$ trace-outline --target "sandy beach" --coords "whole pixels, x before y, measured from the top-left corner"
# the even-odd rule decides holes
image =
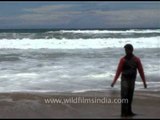
[[[93,92],[75,93],[55,93],[51,92],[45,93],[13,93],[1,93],[0,96],[0,118],[121,118],[120,115],[120,110],[121,104],[117,103],[85,103],[65,103],[61,104],[51,103],[46,103],[45,99],[66,99],[79,97],[80,98],[91,98],[89,99],[96,98],[104,98],[104,97],[108,99],[119,98],[120,96],[119,91],[113,91],[107,92],[105,91],[97,92],[91,91]],[[144,92],[135,91],[135,93],[133,101],[133,110],[137,115],[131,118],[160,118],[160,114],[159,113],[160,109],[160,105],[159,103],[160,97],[157,92],[148,92],[144,91]],[[130,118],[132,117],[127,117]]]

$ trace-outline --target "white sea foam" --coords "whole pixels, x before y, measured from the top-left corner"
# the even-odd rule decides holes
[[[160,29],[150,30],[152,29],[140,30],[135,30],[131,29],[133,30],[61,30],[62,33],[88,33],[92,34],[105,33],[160,33]],[[50,31],[47,33],[52,33],[55,31]]]
[[[91,48],[95,49],[108,48],[121,48],[125,45],[123,44],[129,43],[133,44],[135,48],[160,48],[160,42],[159,44],[160,39],[159,35],[158,37],[152,37],[146,38],[148,37],[134,38],[115,38],[99,39],[101,38],[95,39],[60,39],[62,40],[56,39],[34,39],[34,40],[26,38],[21,40],[19,39],[10,39],[12,40],[4,39],[0,40],[0,49],[4,48],[9,49],[9,48],[22,49],[39,49],[43,48],[52,49],[86,49]]]
[[[1,74],[0,79],[3,78],[10,78],[8,79],[15,78],[26,78],[24,77],[29,78],[37,77],[39,75],[35,73],[19,73],[17,74],[10,74],[2,75]]]
[[[97,74],[90,74],[82,77],[87,78],[91,78],[98,79],[103,78],[107,78],[111,76],[113,77],[115,75],[109,72],[105,73]]]

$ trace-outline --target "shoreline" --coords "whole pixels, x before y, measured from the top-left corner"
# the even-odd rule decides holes
[[[120,116],[120,112],[121,104],[116,104],[114,103],[110,104],[94,103],[96,104],[88,103],[87,104],[79,103],[59,104],[45,103],[44,99],[49,98],[53,98],[57,99],[58,98],[65,99],[71,97],[75,98],[76,97],[83,97],[92,99],[96,97],[96,98],[100,98],[104,97],[113,99],[114,98],[119,98],[120,96],[119,91],[106,92],[94,91],[90,92],[80,93],[58,93],[54,92],[44,93],[28,93],[17,92],[11,93],[0,93],[0,118],[121,118]],[[137,115],[131,118],[160,118],[160,114],[158,113],[160,110],[160,106],[159,102],[160,98],[158,95],[158,92],[145,92],[135,91],[134,97],[133,100],[133,111],[138,114]],[[152,96],[156,94],[157,96]]]

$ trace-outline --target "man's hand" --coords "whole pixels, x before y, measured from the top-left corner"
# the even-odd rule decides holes
[[[144,84],[144,88],[147,88],[147,84],[145,82]]]
[[[114,87],[114,83],[113,84],[112,82],[111,87]]]

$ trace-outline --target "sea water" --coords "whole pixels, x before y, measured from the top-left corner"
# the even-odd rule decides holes
[[[111,90],[110,84],[112,83],[120,58],[125,55],[124,48],[123,48],[125,44],[130,43],[134,46],[134,54],[140,58],[143,65],[149,92],[150,91],[160,91],[160,33],[160,29],[140,29],[118,30],[56,30],[48,29],[30,30],[20,29],[18,30],[0,30],[0,92],[12,92],[16,91],[21,92],[29,91],[34,92],[73,92],[92,91]],[[136,84],[135,89],[143,91],[143,83],[138,73],[137,75]],[[120,77],[115,85],[115,90],[120,90]]]

